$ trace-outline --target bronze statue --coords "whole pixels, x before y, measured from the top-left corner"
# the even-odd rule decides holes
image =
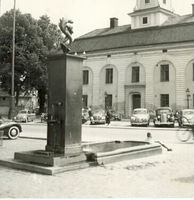
[[[73,21],[68,19],[62,18],[61,20],[60,18],[59,27],[61,31],[62,31],[65,36],[65,38],[64,43],[61,43],[61,47],[64,52],[64,53],[68,53],[70,50],[70,48],[68,47],[72,42],[73,41],[72,36],[71,36],[73,32],[73,28],[70,24],[74,23],[73,22]]]

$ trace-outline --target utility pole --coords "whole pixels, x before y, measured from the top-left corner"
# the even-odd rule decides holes
[[[13,119],[14,115],[15,107],[15,98],[14,83],[14,76],[15,60],[15,24],[16,18],[15,20],[16,16],[16,0],[14,0],[13,16],[13,28],[12,43],[12,64],[11,73],[12,71],[11,80],[11,93],[10,108],[10,114],[9,118],[12,119]]]

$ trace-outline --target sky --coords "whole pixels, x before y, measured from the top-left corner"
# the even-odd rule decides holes
[[[109,19],[112,17],[117,17],[119,20],[119,25],[130,24],[130,18],[128,15],[128,13],[132,12],[135,6],[136,0],[16,0],[16,8],[20,10],[23,13],[29,13],[36,19],[45,14],[47,14],[50,18],[52,23],[57,24],[59,23],[59,19],[63,17],[71,19],[74,21],[73,27],[74,31],[73,37],[75,38],[80,36],[93,30],[101,28],[109,27]],[[193,4],[194,0],[172,0],[172,3],[175,13],[182,15],[187,14],[191,14],[192,10],[191,4]],[[0,15],[13,8],[14,0],[0,0]]]

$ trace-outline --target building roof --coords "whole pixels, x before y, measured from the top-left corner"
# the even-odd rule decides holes
[[[186,15],[184,16],[178,16],[171,18],[167,21],[161,26],[137,29],[131,29],[131,25],[126,25],[120,26],[113,28],[104,28],[95,30],[88,33],[74,40],[72,44],[72,51],[80,53],[85,52],[99,51],[104,50],[108,50],[122,48],[127,48],[139,46],[143,46],[163,44],[176,43],[185,42],[189,42],[194,41],[194,15]]]

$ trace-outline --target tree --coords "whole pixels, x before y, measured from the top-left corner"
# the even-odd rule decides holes
[[[16,104],[17,105],[19,96],[21,92],[27,93],[35,89],[38,90],[38,93],[40,105],[40,112],[42,112],[45,101],[45,95],[47,91],[47,71],[46,62],[47,56],[49,52],[58,49],[63,38],[57,26],[51,23],[49,17],[44,15],[39,20],[35,20],[30,14],[23,14],[17,9],[16,14],[15,53],[15,72],[14,76],[15,82]],[[10,92],[11,90],[11,74],[12,52],[12,42],[13,20],[13,9],[0,17],[0,64],[2,88]]]

